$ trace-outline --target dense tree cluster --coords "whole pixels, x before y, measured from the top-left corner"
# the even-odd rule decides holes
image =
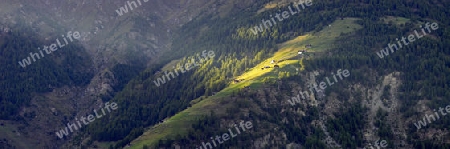
[[[215,58],[194,71],[189,72],[158,88],[150,81],[155,80],[154,72],[158,71],[158,67],[152,68],[131,81],[126,88],[113,99],[124,105],[120,112],[110,120],[104,120],[95,125],[91,125],[89,131],[96,140],[112,141],[130,137],[133,128],[146,127],[154,124],[188,107],[191,100],[201,96],[207,96],[225,87],[230,80],[256,64],[275,51],[276,43],[280,43],[309,31],[319,31],[326,25],[341,17],[357,17],[363,19],[357,22],[365,28],[353,34],[344,34],[337,47],[331,49],[335,55],[331,57],[320,57],[304,62],[307,70],[320,69],[330,71],[342,68],[353,69],[349,82],[373,86],[378,82],[367,81],[366,76],[375,75],[366,70],[376,70],[376,76],[381,76],[394,71],[404,72],[402,78],[405,82],[401,89],[402,94],[400,98],[405,104],[402,108],[403,112],[413,112],[408,107],[414,104],[414,100],[426,98],[430,99],[443,98],[448,98],[450,94],[448,90],[449,79],[444,75],[449,74],[449,69],[442,67],[448,65],[450,52],[449,47],[449,31],[443,27],[435,33],[436,38],[427,37],[383,59],[376,56],[375,52],[404,34],[417,28],[417,23],[424,20],[420,18],[430,18],[438,21],[441,26],[449,26],[449,21],[444,18],[450,12],[440,7],[434,7],[434,2],[415,2],[364,0],[355,1],[339,0],[337,1],[315,1],[311,7],[296,16],[286,20],[258,35],[253,34],[242,27],[250,28],[264,18],[278,10],[267,11],[254,17],[252,12],[257,11],[259,3],[245,12],[239,11],[239,15],[233,14],[229,17],[220,18],[211,16],[202,16],[183,26],[177,33],[173,46],[177,54],[171,53],[167,55],[166,64],[171,59],[178,58],[205,50],[213,50],[216,54]],[[353,107],[350,111],[335,120],[329,121],[329,128],[337,128],[334,138],[347,147],[362,146],[360,130],[364,123],[361,116],[364,110],[359,107]],[[310,146],[322,147],[319,137],[309,138],[303,129],[293,126],[286,126],[286,132],[294,132],[288,135],[288,139]],[[412,19],[408,23],[401,25],[396,25],[392,23],[385,23],[381,18],[387,16],[398,16]],[[335,90],[344,98],[348,97],[348,92]],[[119,142],[119,146],[124,145],[131,140],[126,139]],[[412,9],[420,10],[411,14]],[[184,64],[187,59],[183,59],[180,63]],[[335,89],[342,86],[336,84]],[[168,145],[166,141],[159,143]],[[345,123],[352,121],[350,125]]]
[[[26,28],[7,33],[0,33],[0,70],[1,74],[0,79],[0,119],[11,119],[18,120],[22,119],[18,114],[20,107],[24,106],[28,106],[32,97],[32,94],[39,93],[51,92],[53,88],[61,87],[65,85],[74,86],[82,86],[88,84],[93,76],[93,72],[90,69],[92,62],[88,55],[81,46],[74,43],[68,45],[54,53],[41,58],[27,67],[23,68],[17,62],[27,57],[30,52],[38,52],[37,48],[47,43],[41,41],[36,34]]]
[[[118,141],[114,148],[121,148],[143,133],[144,128],[155,124],[189,107],[192,100],[204,96],[209,96],[227,86],[231,80],[268,57],[275,51],[278,44],[308,32],[322,30],[325,26],[342,17],[353,17],[362,18],[357,22],[364,28],[352,34],[343,34],[332,50],[333,56],[318,57],[304,61],[306,71],[319,69],[331,72],[342,68],[351,69],[352,74],[348,79],[348,83],[359,83],[372,87],[378,83],[367,80],[367,76],[382,76],[395,71],[402,72],[402,84],[399,98],[403,104],[400,110],[408,117],[418,114],[411,108],[419,99],[431,99],[431,108],[450,104],[449,98],[450,70],[450,29],[449,10],[439,6],[449,6],[448,2],[430,1],[412,1],[392,0],[388,1],[372,0],[349,0],[315,1],[311,7],[257,35],[247,30],[279,10],[270,10],[255,16],[255,12],[269,0],[257,1],[251,8],[242,9],[236,8],[229,16],[221,17],[210,15],[200,16],[179,29],[173,39],[173,50],[162,56],[162,62],[138,74],[142,68],[128,65],[117,65],[112,69],[120,82],[116,89],[121,91],[113,96],[105,96],[103,100],[112,100],[118,103],[119,109],[108,118],[100,119],[91,124],[85,132],[90,134],[93,140],[102,141]],[[25,35],[16,32],[2,36],[0,59],[2,75],[0,81],[1,95],[0,118],[11,119],[19,119],[17,112],[18,108],[29,103],[32,92],[48,92],[53,87],[59,87],[65,84],[84,85],[93,75],[87,72],[89,60],[72,51],[80,51],[77,46],[68,46],[64,53],[67,57],[63,63],[56,65],[51,59],[45,58],[24,69],[18,66],[17,61],[21,60],[34,47],[41,45],[39,40],[25,40]],[[328,120],[327,127],[332,130],[332,137],[345,147],[352,148],[362,145],[361,127],[366,123],[363,119],[364,108],[353,106],[333,120]],[[319,129],[308,126],[284,125],[279,123],[277,116],[280,112],[280,107],[263,109],[274,116],[270,117],[254,114],[255,118],[263,119],[275,124],[280,124],[290,141],[306,145],[309,148],[323,148],[323,134]],[[216,56],[201,66],[179,76],[159,87],[155,86],[153,81],[160,76],[161,67],[175,59],[181,59],[180,64],[184,65],[195,54],[204,50],[214,51]],[[381,60],[375,53],[389,43],[411,31],[418,28],[417,23],[429,20],[437,21],[441,27],[431,36],[419,40]],[[168,146],[172,143],[192,143],[199,139],[204,139],[217,131],[217,118],[212,116],[201,119],[193,126],[187,137],[178,137],[173,140],[160,141],[159,146]],[[306,115],[294,121],[306,124],[317,118],[318,113],[317,109],[311,108]],[[386,16],[398,16],[412,19],[405,24],[386,23],[381,18]],[[348,99],[348,93],[344,90],[337,90],[348,84],[335,84],[332,91],[338,93],[340,101]],[[444,145],[437,145],[431,140],[422,142],[415,142],[416,148],[441,147],[449,147]],[[446,128],[450,122],[450,118],[446,117],[429,127]],[[386,131],[389,127],[380,122],[376,125],[382,128],[378,135],[390,137],[390,133]],[[229,145],[242,148],[248,146],[242,138],[239,143],[230,140]],[[251,134],[243,138],[252,139]],[[287,80],[297,80],[294,76]],[[241,92],[237,96],[247,96]],[[240,109],[228,109],[235,112]],[[371,75],[371,70],[377,70]]]

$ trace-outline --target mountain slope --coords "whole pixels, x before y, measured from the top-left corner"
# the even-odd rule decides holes
[[[332,1],[315,1],[299,13],[279,21],[275,20],[263,31],[255,34],[253,29],[276,14],[288,11],[295,1],[288,0],[238,1],[150,1],[119,17],[115,10],[126,5],[125,1],[72,1],[65,3],[46,0],[33,5],[27,0],[19,0],[2,4],[0,27],[4,33],[0,37],[3,76],[0,85],[4,91],[0,95],[3,109],[0,130],[0,146],[7,148],[123,148],[195,148],[211,140],[209,137],[225,133],[234,124],[243,121],[250,121],[254,127],[219,146],[227,148],[361,148],[385,139],[389,148],[448,148],[447,125],[450,119],[443,116],[418,130],[414,124],[441,107],[450,104],[448,88],[450,34],[448,27],[449,1],[381,1],[377,0],[355,1],[342,0]],[[83,38],[63,51],[59,51],[22,69],[17,62],[42,45],[48,44],[69,31],[80,31]],[[90,114],[106,102],[116,102],[120,108],[62,139],[55,137],[55,132],[81,116]],[[438,29],[398,50],[387,50],[389,45],[421,28],[426,22],[438,24]],[[306,91],[313,84],[332,78],[340,70],[349,70],[350,75],[330,85],[320,93],[311,91],[310,98],[301,99],[300,91]],[[174,67],[182,67],[204,51],[213,51],[215,56],[197,67],[179,74],[174,71]],[[168,80],[157,86],[155,81],[164,77]],[[380,51],[384,48],[386,55],[380,59]],[[261,68],[276,65],[280,68]],[[175,74],[169,79],[170,72]]]
[[[152,66],[157,62],[167,60],[166,58],[159,59],[161,54],[170,52],[170,39],[174,31],[187,22],[201,13],[204,15],[217,12],[211,10],[213,5],[222,15],[227,13],[228,2],[220,3],[224,6],[217,6],[217,2],[195,1],[153,1],[136,8],[121,17],[114,11],[126,5],[126,1],[73,1],[65,3],[58,1],[36,1],[20,0],[3,2],[0,11],[1,16],[0,27],[2,33],[1,50],[3,76],[1,86],[3,90],[1,97],[3,111],[0,117],[6,126],[15,130],[8,130],[5,134],[18,131],[23,142],[12,141],[13,136],[4,135],[8,145],[15,146],[22,144],[31,144],[40,148],[58,148],[65,144],[72,144],[71,141],[61,140],[55,136],[55,132],[74,118],[88,113],[97,108],[99,104],[109,101],[118,91],[122,90],[129,80],[137,75],[147,66]],[[17,62],[28,56],[30,52],[40,52],[36,49],[50,44],[58,38],[62,41],[62,35],[66,36],[69,31],[79,31],[82,37],[81,41],[72,44],[64,49],[42,58],[23,69]],[[173,56],[180,57],[181,55],[173,54]],[[14,34],[24,34],[19,37]],[[232,3],[242,3],[237,1]],[[77,132],[72,135],[76,136]]]
[[[331,87],[333,91],[326,91],[326,95],[330,95],[332,99],[338,98],[338,100],[326,102],[320,104],[340,104],[344,105],[349,104],[353,105],[351,109],[339,109],[339,108],[329,111],[327,116],[325,116],[323,120],[312,123],[313,124],[325,125],[326,129],[322,129],[322,131],[329,131],[328,135],[324,136],[317,132],[318,138],[302,138],[299,140],[302,145],[308,141],[308,145],[320,145],[319,140],[325,141],[330,137],[338,143],[338,145],[345,146],[352,148],[358,146],[360,147],[369,143],[376,141],[377,137],[388,137],[390,140],[390,144],[394,143],[395,147],[402,144],[410,146],[420,144],[421,140],[415,140],[418,142],[412,142],[405,144],[404,143],[408,141],[403,137],[396,139],[391,135],[381,135],[381,133],[371,131],[372,128],[367,125],[375,121],[359,120],[358,118],[357,125],[361,127],[344,127],[344,129],[338,130],[331,129],[333,125],[336,127],[340,125],[345,125],[344,121],[347,116],[355,114],[365,114],[365,108],[358,108],[358,106],[364,106],[360,104],[363,99],[371,100],[373,99],[369,96],[363,93],[367,91],[378,90],[383,90],[383,87],[379,89],[372,87],[379,84],[376,81],[384,77],[390,77],[386,71],[401,69],[406,72],[413,71],[409,69],[406,69],[401,65],[391,59],[399,59],[403,53],[411,52],[412,48],[408,47],[406,51],[396,53],[392,58],[385,61],[382,61],[376,56],[375,51],[390,42],[390,39],[406,34],[416,29],[418,25],[423,23],[426,21],[412,19],[411,23],[398,23],[398,26],[393,26],[389,21],[385,21],[387,17],[382,13],[389,14],[398,13],[400,14],[409,7],[403,7],[399,10],[391,12],[380,12],[379,17],[370,20],[366,19],[357,22],[366,28],[361,31],[357,32],[357,34],[353,36],[344,33],[336,32],[330,32],[333,34],[338,34],[346,37],[336,42],[332,45],[333,46],[318,44],[320,46],[327,46],[335,50],[331,50],[323,54],[316,55],[314,59],[304,62],[306,74],[312,71],[318,71],[322,73],[329,73],[343,67],[343,65],[356,70],[352,70],[352,76],[350,80],[351,84],[346,83],[342,85],[338,84]],[[194,138],[203,138],[203,140],[208,140],[208,134],[212,132],[204,132],[207,134],[201,134],[188,131],[188,135],[190,139],[170,133],[169,132],[186,132],[178,129],[170,130],[167,132],[160,132],[161,129],[159,124],[157,128],[150,128],[149,132],[143,137],[137,141],[137,145],[132,147],[141,147],[149,136],[158,136],[155,138],[150,137],[147,143],[151,143],[151,146],[165,134],[170,134],[168,138],[176,137],[174,141],[167,140],[163,141],[164,139],[159,141],[161,146],[168,146],[176,144],[190,144],[192,145],[201,143],[201,139],[192,140],[192,136],[197,136]],[[266,31],[272,33],[279,31],[286,31],[286,34],[279,34],[272,39],[268,38],[264,38],[266,43],[275,40],[280,40],[275,37],[282,37],[292,31],[284,28],[292,28],[284,24],[283,27],[274,27],[275,30]],[[384,130],[389,129],[395,133],[399,132],[404,134],[395,134],[395,137],[400,136],[404,136],[408,137],[410,135],[404,135],[405,131],[397,131],[391,126],[385,126],[377,124],[374,127],[380,127]],[[227,116],[229,118],[227,122],[224,117],[218,114],[217,119],[221,119],[223,120],[219,123],[223,125],[238,121],[240,119],[234,119]],[[182,118],[192,123],[196,118],[195,114],[191,117],[186,113],[188,115],[181,114],[174,119],[175,120]],[[245,77],[234,76],[227,80],[230,82],[234,79],[245,79],[241,87],[248,86],[251,82]],[[398,94],[397,91],[392,90],[391,97],[398,97],[402,100],[408,100],[404,96],[409,94],[407,93]],[[215,95],[224,98],[228,98],[236,96],[232,91],[225,94],[218,93]],[[348,133],[349,137],[337,138],[336,133]],[[286,129],[285,133],[299,130],[293,126],[289,125],[289,129]],[[417,42],[417,44],[430,48],[438,50],[437,47],[446,47],[442,46],[433,47],[425,46],[424,42]],[[373,15],[373,12],[365,10],[359,15]],[[248,69],[250,76],[255,76],[250,72],[258,70],[262,67],[258,66],[251,70]],[[280,95],[270,92],[278,101],[281,100],[278,96],[285,96],[285,94]],[[447,24],[442,18],[436,17],[439,21],[441,25]],[[400,117],[410,121],[414,117],[406,116],[400,116]],[[278,90],[285,88],[282,84],[276,83]],[[381,8],[388,7],[393,4],[384,4],[378,7]],[[352,84],[355,86],[344,89],[340,89],[339,87],[348,86]],[[396,117],[403,114],[394,113],[388,117]],[[365,136],[363,132],[369,130],[370,130],[369,134],[373,136]],[[313,112],[315,108],[308,109],[303,113]],[[182,124],[170,121],[172,125],[177,126]],[[360,90],[355,90],[356,94],[351,90],[346,89],[356,89],[354,88],[363,88]],[[404,109],[404,107],[408,107],[411,103],[408,103],[404,106],[397,107]],[[427,3],[423,9],[424,10],[430,10]],[[358,141],[347,140],[343,140],[342,139],[354,138]],[[400,2],[394,2],[398,7],[402,5]],[[325,28],[329,23],[320,23]],[[300,137],[295,135],[287,138],[289,140],[294,139],[291,137]],[[306,120],[307,119],[317,115],[307,115]],[[428,37],[425,41],[435,43],[437,42],[430,41]],[[402,126],[395,126],[398,127],[407,127],[405,122]],[[192,110],[197,109],[197,107],[192,109],[188,109],[188,113]],[[434,41],[440,41],[444,38],[439,38]],[[363,115],[359,115],[357,118],[366,117]],[[405,102],[396,101],[400,104],[407,103]],[[220,126],[221,129],[225,129],[228,127]],[[266,59],[266,64],[272,59]],[[404,90],[404,85],[398,89]],[[209,130],[206,125],[203,130]],[[354,5],[350,4],[345,7],[351,7]],[[348,111],[348,113],[343,113],[339,111]],[[337,118],[340,114],[344,118]],[[378,97],[372,100],[381,100]],[[283,111],[278,108],[274,111]],[[156,131],[160,133],[155,134],[151,133]],[[195,143],[186,143],[194,140]],[[334,18],[327,16],[322,16],[326,18]],[[434,35],[443,33],[439,31]],[[237,99],[231,101],[239,101],[239,96]],[[440,42],[441,45],[448,42]],[[307,132],[308,134],[313,133],[316,129],[312,132]],[[332,4],[328,3],[328,6],[333,6]],[[329,13],[323,12],[323,14],[333,14]],[[350,12],[346,15],[352,16]],[[193,101],[198,102],[199,98]],[[201,123],[210,120],[200,121]],[[214,104],[221,103],[221,102],[218,101]],[[203,112],[208,112],[208,110],[203,110]],[[331,115],[331,120],[327,117]],[[204,42],[209,40],[200,40]],[[413,62],[413,59],[408,59],[412,62]],[[285,90],[281,90],[280,92],[285,92]],[[247,95],[250,93],[241,93]],[[390,101],[386,103],[395,103]],[[237,143],[233,145],[240,146]],[[321,4],[316,7],[320,8]],[[408,90],[409,93],[414,91]],[[238,110],[235,108],[229,108],[231,109]],[[281,66],[281,70],[285,67]],[[322,78],[326,76],[318,76]],[[302,78],[302,82],[306,82]],[[352,130],[354,129],[358,129],[358,131]],[[285,142],[285,144],[289,144],[289,142]],[[315,141],[317,143],[310,144]],[[340,16],[335,18],[340,19]],[[270,80],[266,83],[272,82]],[[387,101],[385,98],[383,102]],[[226,36],[219,36],[222,37],[228,37]],[[246,145],[242,144],[241,147]],[[322,27],[316,27],[320,29]],[[265,37],[271,37],[270,35]],[[443,74],[446,74],[444,70]],[[262,85],[256,85],[257,87]],[[260,90],[255,92],[261,92]],[[311,105],[317,105],[316,103]],[[193,105],[194,108],[197,105]],[[216,110],[215,113],[219,113]],[[363,8],[355,7],[361,9]],[[237,118],[241,116],[236,116]],[[277,145],[284,144],[281,143]],[[319,129],[320,127],[315,128]],[[312,22],[314,22],[313,18]],[[224,34],[216,34],[220,35]],[[284,63],[290,62],[288,61]],[[250,86],[250,88],[254,86]]]
[[[225,116],[228,108],[232,107],[236,103],[228,101],[234,99],[228,97],[231,93],[246,90],[244,87],[249,86],[248,90],[259,90],[261,86],[267,82],[273,82],[266,79],[267,77],[274,81],[285,77],[289,77],[291,75],[284,76],[279,74],[288,73],[294,75],[305,72],[295,70],[304,57],[297,55],[297,51],[304,48],[306,44],[321,45],[307,50],[311,54],[327,50],[328,45],[333,45],[335,39],[339,37],[337,34],[325,36],[323,34],[340,31],[343,33],[350,33],[353,31],[362,28],[357,24],[353,24],[356,19],[350,18],[346,18],[343,20],[337,20],[333,23],[329,25],[333,26],[313,35],[307,34],[281,44],[279,50],[271,57],[263,61],[242,75],[235,78],[240,79],[245,79],[242,82],[233,84],[212,96],[209,96],[203,99],[194,99],[200,101],[194,104],[189,108],[179,113],[159,124],[154,126],[134,142],[131,143],[131,148],[139,148],[145,144],[149,146],[153,146],[160,140],[173,139],[177,136],[186,136],[190,127],[182,127],[192,125],[204,116],[209,116],[210,113],[203,113],[211,111],[221,116]],[[280,68],[271,68],[263,70],[259,68],[269,65],[270,61],[274,59],[278,61],[284,60],[283,62],[279,62]],[[342,26],[351,26],[352,29],[342,30]]]

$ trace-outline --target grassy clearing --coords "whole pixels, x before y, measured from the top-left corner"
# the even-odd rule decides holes
[[[272,9],[277,7],[278,5],[274,3],[271,3],[267,4],[263,7],[266,9]]]
[[[389,24],[387,23],[391,22],[396,25],[400,25],[404,24],[403,25],[408,22],[410,22],[410,19],[402,17],[386,16],[388,17],[384,17],[382,18],[384,22],[384,23]]]
[[[172,71],[175,69],[173,67],[177,68],[176,67],[176,65],[181,61],[179,60],[174,60],[164,66],[161,70],[163,72],[168,71]],[[184,69],[184,66],[183,67]]]
[[[257,11],[257,14],[259,14],[267,10],[277,8],[278,5],[275,3],[271,3],[273,2],[269,3],[268,3],[262,8]]]
[[[150,146],[154,146],[160,140],[169,138],[173,138],[177,135],[185,136],[188,130],[193,123],[202,116],[206,114],[204,109],[212,110],[215,103],[213,101],[217,98],[208,98],[208,100],[203,100],[189,108],[164,121],[164,123],[158,124],[147,130],[143,135],[132,142],[131,149],[141,149],[144,144]]]
[[[314,34],[307,34],[288,41],[279,45],[279,50],[271,57],[265,60],[253,68],[236,78],[239,79],[246,79],[238,83],[230,83],[230,85],[215,95],[202,100],[196,99],[196,104],[189,108],[179,113],[160,124],[158,124],[150,128],[141,136],[132,142],[130,148],[135,149],[140,149],[145,144],[150,147],[154,145],[161,139],[174,138],[176,135],[185,136],[191,125],[200,117],[207,114],[212,110],[219,110],[218,114],[221,113],[229,106],[233,106],[232,102],[225,104],[227,99],[223,98],[228,96],[239,89],[249,86],[251,88],[258,88],[264,83],[263,78],[270,78],[275,79],[280,78],[279,72],[297,73],[297,69],[303,72],[302,61],[303,58],[298,55],[297,52],[304,49],[306,45],[311,44],[312,48],[307,49],[307,53],[322,52],[331,49],[337,38],[343,33],[348,33],[362,28],[363,27],[354,23],[357,18],[346,18],[342,20],[337,20],[321,31]],[[261,70],[262,67],[267,66],[273,67],[274,64],[270,64],[270,60],[285,60],[277,64],[281,67],[279,68],[272,68]]]
[[[275,9],[278,8],[288,10],[288,6],[292,3],[291,2],[295,3],[299,1],[296,0],[292,1],[291,0],[289,1],[276,1],[278,2],[272,1],[264,5],[264,7],[258,10],[257,13],[258,14],[262,13],[263,12],[271,9]]]
[[[323,52],[333,48],[336,39],[342,34],[351,32],[362,28],[363,27],[353,22],[357,20],[356,18],[346,18],[342,20],[337,20],[333,23],[326,27],[321,31],[317,33],[313,34],[307,34],[286,42],[279,45],[279,49],[272,57],[267,59],[256,66],[249,71],[236,78],[247,80],[257,80],[268,73],[273,71],[273,68],[261,70],[264,66],[269,66],[273,67],[273,64],[270,64],[271,60],[285,60],[282,62],[277,63],[280,67],[279,71],[284,71],[292,73],[295,72],[295,68],[303,67],[301,64],[301,57],[296,53],[301,50],[305,50],[309,53],[319,52]],[[310,48],[306,48],[304,47],[309,44],[313,46]],[[276,76],[271,76],[267,76],[268,77],[279,78]],[[285,67],[293,65],[295,67]]]

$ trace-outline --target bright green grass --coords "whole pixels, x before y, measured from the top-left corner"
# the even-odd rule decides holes
[[[144,144],[148,145],[150,148],[154,145],[161,139],[174,138],[176,135],[185,136],[191,125],[201,116],[209,114],[209,111],[214,110],[219,110],[218,114],[223,112],[228,106],[232,106],[233,103],[225,104],[218,104],[224,102],[227,98],[222,98],[230,95],[238,90],[247,86],[251,88],[259,88],[263,83],[263,78],[279,79],[279,72],[289,72],[291,75],[297,72],[296,68],[303,72],[302,60],[297,54],[298,50],[303,50],[307,44],[312,44],[312,48],[307,50],[310,52],[323,52],[331,48],[337,38],[343,33],[348,33],[362,28],[363,27],[354,23],[357,18],[346,18],[342,20],[337,20],[329,26],[325,27],[322,31],[314,34],[307,34],[296,38],[279,45],[279,50],[271,57],[265,60],[253,68],[236,78],[239,79],[246,79],[239,83],[232,83],[226,88],[214,95],[200,101],[196,99],[198,102],[191,107],[179,113],[160,124],[158,124],[148,129],[142,136],[131,142],[131,149],[141,149]],[[276,69],[272,68],[262,70],[260,68],[268,65],[272,67],[274,66],[269,62],[274,59],[275,60],[285,60],[277,64],[281,67]]]
[[[406,23],[410,21],[410,19],[402,17],[386,16],[388,17],[384,17],[382,18],[387,25],[391,20],[394,24],[398,25],[401,25]]]
[[[209,110],[212,110],[214,105],[213,98],[208,98],[208,100],[203,100],[189,108],[181,112],[166,120],[164,123],[155,125],[144,133],[143,135],[132,142],[131,149],[141,149],[144,144],[147,144],[149,147],[155,145],[159,140],[169,138],[173,138],[177,135],[185,136],[187,132],[190,127],[196,120],[201,118],[201,116],[208,114]]]

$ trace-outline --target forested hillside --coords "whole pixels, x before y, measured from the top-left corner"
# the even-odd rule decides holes
[[[0,119],[11,120],[9,119],[20,120],[19,111],[21,106],[29,106],[30,101],[34,94],[50,92],[54,89],[65,85],[76,86],[83,86],[87,84],[93,76],[93,73],[90,69],[91,60],[82,47],[73,42],[62,49],[52,54],[46,55],[43,57],[33,59],[31,65],[23,67],[18,63],[27,58],[30,52],[39,53],[38,47],[42,47],[50,43],[40,40],[38,35],[25,26],[21,29],[0,33],[0,45],[1,49],[0,60],[2,75],[0,81],[0,86],[1,90],[0,98],[2,102],[1,106]]]
[[[161,29],[142,29],[153,23],[143,21],[132,24],[134,32],[157,32],[162,35],[167,32],[170,50],[163,51],[145,67],[146,56],[134,53],[138,58],[122,63],[111,60],[111,67],[100,70],[101,75],[95,76],[93,61],[103,61],[90,56],[84,49],[88,46],[75,42],[52,54],[47,55],[23,69],[18,63],[36,49],[50,43],[27,26],[15,26],[12,32],[0,32],[0,68],[2,73],[0,81],[0,120],[12,120],[31,126],[23,119],[33,119],[37,114],[26,110],[35,96],[46,94],[62,87],[86,87],[77,97],[90,97],[93,107],[106,102],[116,102],[119,108],[67,137],[58,140],[52,139],[56,145],[47,148],[197,148],[212,137],[229,131],[242,121],[251,122],[253,127],[220,145],[216,148],[362,148],[379,140],[386,140],[388,148],[449,148],[450,118],[445,116],[420,129],[414,124],[426,115],[450,104],[450,31],[450,1],[356,0],[313,0],[312,5],[256,35],[250,29],[277,13],[287,10],[297,1],[271,0],[254,1],[246,7],[240,6],[238,2],[227,3],[216,1],[208,8],[198,8],[197,12],[205,12],[185,19],[189,21],[173,30],[165,29],[169,24]],[[314,93],[306,99],[301,99],[296,105],[287,103],[301,91],[307,91],[313,84],[332,77],[338,69],[349,69],[351,75],[324,90],[322,94]],[[438,23],[439,28],[381,59],[377,52],[420,29],[427,23]],[[157,80],[166,76],[176,68],[183,67],[204,52],[213,51],[215,56],[188,71],[179,74],[159,85],[155,85]],[[91,88],[94,81],[98,81],[103,90],[103,82],[113,81],[111,89],[96,96],[87,91],[99,91]],[[55,114],[63,118],[61,126],[91,109],[81,107],[84,112]],[[266,65],[287,48],[294,54],[288,58],[279,58],[275,64]],[[121,36],[130,40],[128,44],[135,50],[146,46],[133,46],[140,43],[130,42],[135,35],[131,33]],[[53,136],[58,127],[45,132],[47,136]],[[12,148],[8,143],[0,142],[0,147]],[[166,23],[164,19],[158,18],[157,26]],[[148,19],[152,18],[132,17],[132,19]],[[119,39],[114,39],[114,43],[120,43]],[[288,43],[296,46],[288,47]]]
[[[177,58],[181,58],[181,54],[187,57],[205,50],[213,50],[216,54],[215,58],[194,71],[185,73],[160,87],[156,87],[152,82],[159,75],[153,75],[161,66],[150,69],[131,81],[126,89],[112,100],[117,101],[122,105],[126,105],[109,122],[105,120],[94,125],[88,130],[95,140],[112,141],[122,140],[117,145],[122,146],[141,134],[144,127],[151,126],[180,111],[189,107],[189,101],[202,96],[209,96],[223,88],[234,78],[256,64],[275,50],[277,44],[307,32],[319,31],[336,19],[347,17],[354,17],[363,19],[357,22],[365,28],[351,35],[343,35],[340,41],[330,51],[333,56],[319,56],[306,61],[306,71],[321,70],[328,72],[342,68],[352,69],[354,73],[349,81],[354,84],[375,85],[377,80],[367,79],[368,76],[382,76],[395,71],[402,72],[403,84],[399,91],[399,98],[402,104],[400,112],[404,113],[406,118],[417,115],[412,108],[417,100],[430,99],[435,106],[444,104],[449,95],[448,88],[449,80],[444,77],[448,72],[449,37],[447,16],[450,12],[444,8],[435,5],[448,6],[448,2],[434,2],[372,1],[367,1],[335,1],[331,2],[317,1],[309,8],[296,16],[286,20],[261,34],[256,36],[246,29],[258,24],[260,20],[277,11],[277,8],[254,16],[255,12],[268,1],[262,1],[243,11],[237,7],[235,12],[228,17],[219,18],[211,16],[200,17],[185,25],[177,32],[178,36],[174,40],[173,49],[178,52],[167,54]],[[427,21],[438,22],[440,28],[432,36],[415,42],[411,45],[383,59],[376,56],[375,52],[399,37],[405,35]],[[361,137],[361,134],[350,134],[345,137],[332,136],[343,144],[351,148],[362,145],[362,141],[351,141],[341,142],[349,137]],[[348,122],[345,115],[329,122],[328,129],[335,128]],[[404,24],[397,25],[392,21],[385,20],[387,15],[411,19]],[[344,127],[344,129],[331,131],[342,133],[358,132],[359,127]],[[334,92],[339,95],[349,94],[344,90],[340,90],[336,84],[330,92]],[[347,114],[365,113],[357,108]],[[409,138],[413,144],[422,144],[415,138]],[[307,140],[304,136],[299,143],[304,144]],[[363,125],[363,121],[352,124],[356,126]],[[299,128],[291,127],[285,131],[292,131]],[[178,62],[182,64],[186,63],[186,59]],[[410,133],[414,134],[414,128],[410,128]],[[244,144],[235,143],[236,147]],[[445,124],[446,120],[442,120],[441,123]],[[443,125],[433,125],[438,127]]]

